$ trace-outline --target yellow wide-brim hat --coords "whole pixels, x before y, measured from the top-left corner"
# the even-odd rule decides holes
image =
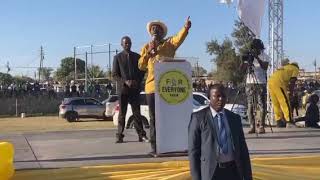
[[[150,36],[152,36],[151,31],[151,27],[154,25],[159,25],[163,30],[163,36],[164,38],[167,34],[167,27],[164,23],[159,20],[155,20],[150,22],[149,22],[146,27],[148,32]]]

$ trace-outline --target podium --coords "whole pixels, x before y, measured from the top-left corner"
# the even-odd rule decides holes
[[[155,115],[156,137],[156,150],[158,154],[183,152],[186,152],[188,147],[188,126],[193,108],[192,101],[192,69],[190,64],[187,60],[167,59],[165,60],[156,62],[154,70],[155,76]]]

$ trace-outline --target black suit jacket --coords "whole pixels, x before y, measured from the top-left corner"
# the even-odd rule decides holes
[[[130,51],[129,54],[129,58],[127,53],[123,51],[118,54],[114,56],[113,64],[112,73],[113,78],[117,81],[117,87],[118,93],[121,93],[124,86],[127,86],[123,83],[127,80],[134,80],[138,81],[139,89],[141,89],[140,85],[144,77],[145,72],[140,70],[138,67],[138,63],[140,56],[140,55],[134,52]]]
[[[189,124],[188,133],[188,151],[190,166],[191,175],[193,180],[212,180],[217,164],[217,159],[218,155],[217,148],[218,144],[217,141],[216,132],[212,118],[210,107],[207,107],[198,112],[193,113]],[[252,180],[252,173],[250,159],[247,146],[244,135],[240,116],[228,110],[224,109],[230,128],[232,136],[232,140],[234,148],[235,162],[237,166],[238,172],[241,178],[245,180]]]

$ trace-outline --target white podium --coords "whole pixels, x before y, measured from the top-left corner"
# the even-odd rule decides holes
[[[192,101],[192,69],[189,61],[170,59],[155,63],[155,81],[156,85],[155,98],[155,109],[156,143],[157,153],[160,154],[174,152],[183,152],[187,150],[188,146],[188,126],[193,108]]]

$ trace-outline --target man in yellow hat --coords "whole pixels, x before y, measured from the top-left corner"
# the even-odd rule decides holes
[[[189,28],[190,30],[191,24],[190,17],[188,17],[183,28],[175,35],[169,38],[165,38],[167,31],[167,26],[163,22],[159,21],[152,21],[147,24],[147,30],[150,35],[152,39],[149,43],[145,44],[141,51],[141,56],[138,65],[140,70],[144,71],[148,70],[147,78],[145,84],[145,91],[147,95],[147,102],[149,106],[150,124],[150,140],[152,149],[151,154],[156,154],[156,141],[155,118],[155,100],[154,95],[155,91],[154,72],[154,63],[161,60],[162,58],[167,57],[171,58],[174,57],[175,53],[178,48],[183,42],[188,34]]]
[[[268,87],[272,103],[275,116],[275,119],[277,123],[277,127],[294,127],[294,125],[292,119],[290,110],[289,97],[287,92],[288,88],[290,91],[294,86],[297,79],[297,77],[299,73],[299,68],[298,64],[294,63],[290,63],[275,71],[270,77],[268,81]]]

